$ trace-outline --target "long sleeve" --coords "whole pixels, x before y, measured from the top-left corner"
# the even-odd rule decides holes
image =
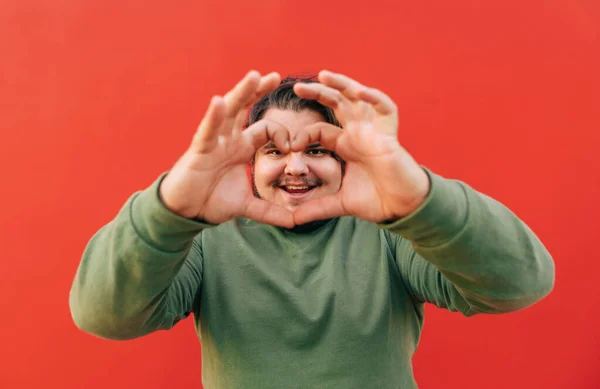
[[[81,330],[103,338],[120,340],[136,338],[157,330],[168,329],[190,314],[202,283],[202,248],[199,239],[195,239],[207,225],[180,217],[171,212],[163,205],[158,196],[158,188],[164,175],[147,189],[136,193],[128,200],[115,218],[96,233],[87,245],[71,288],[69,304],[74,322]]]
[[[393,223],[380,226],[390,232],[395,241],[395,259],[401,274],[416,302],[429,302],[452,311],[458,311],[468,316],[480,313],[505,313],[525,308],[541,300],[552,290],[554,283],[554,263],[549,253],[537,237],[513,212],[497,201],[476,191],[460,181],[445,179],[426,170],[431,180],[431,191],[426,201],[411,215]]]

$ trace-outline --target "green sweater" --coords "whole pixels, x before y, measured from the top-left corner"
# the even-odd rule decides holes
[[[377,388],[416,388],[411,361],[418,343],[423,321],[423,306],[425,302],[468,316],[480,313],[503,313],[525,308],[546,296],[554,285],[554,266],[552,258],[530,229],[503,205],[460,182],[443,178],[428,171],[432,185],[428,198],[416,212],[392,224],[378,225],[349,216],[331,220],[313,230],[301,233],[240,219],[215,226],[179,217],[164,207],[157,194],[162,175],[151,187],[132,196],[113,221],[96,233],[86,248],[70,293],[70,308],[77,327],[99,337],[117,340],[131,339],[172,327],[192,312],[202,349],[203,385],[208,389],[248,389],[317,388],[340,389]]]

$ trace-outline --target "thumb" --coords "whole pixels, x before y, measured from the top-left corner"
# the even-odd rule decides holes
[[[252,195],[247,202],[246,206],[245,206],[241,216],[261,223],[279,226],[281,227],[290,228],[295,227],[294,218],[291,212],[285,208],[279,205],[263,200],[257,198]]]
[[[293,218],[296,225],[299,225],[318,220],[322,220],[337,217],[344,216],[348,214],[344,208],[338,192],[337,194],[326,196],[300,204],[293,212]]]

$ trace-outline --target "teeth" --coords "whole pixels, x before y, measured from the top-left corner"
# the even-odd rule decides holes
[[[288,186],[290,185],[286,186],[286,188],[293,190],[305,190],[309,188],[308,186]]]

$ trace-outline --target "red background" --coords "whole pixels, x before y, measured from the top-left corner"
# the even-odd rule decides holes
[[[413,362],[420,388],[600,388],[600,262],[597,254],[600,187],[600,98],[599,2],[595,0],[391,1],[215,1],[143,1],[109,2],[97,0],[29,1],[6,0],[0,3],[0,164],[2,171],[0,233],[0,388],[133,388],[200,387],[200,348],[190,318],[171,331],[124,343],[104,341],[78,331],[69,317],[68,292],[84,246],[94,232],[113,217],[131,193],[146,186],[171,165],[188,144],[211,96],[226,91],[249,70],[311,73],[322,68],[343,72],[369,85],[383,89],[397,102],[401,115],[400,140],[418,160],[440,174],[461,179],[508,205],[536,231],[554,256],[557,266],[556,286],[549,298],[527,310],[505,316],[465,318],[429,306],[421,346]]]

